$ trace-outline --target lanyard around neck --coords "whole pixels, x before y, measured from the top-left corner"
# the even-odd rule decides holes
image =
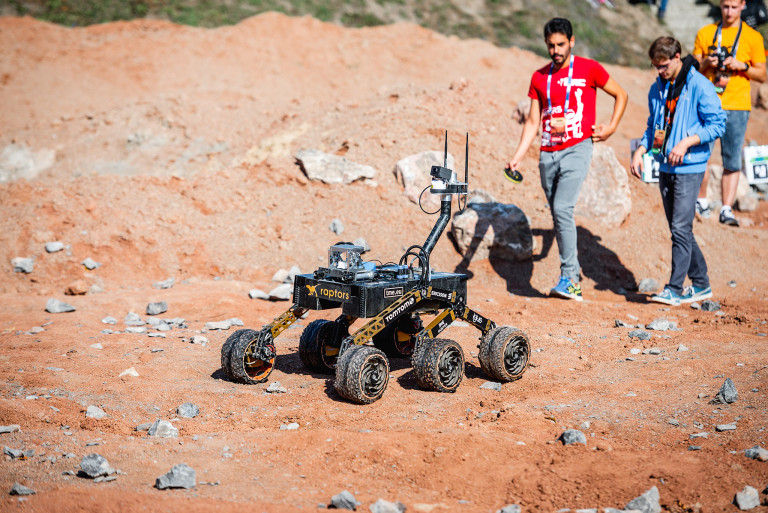
[[[729,55],[735,57],[738,48],[741,32],[742,32],[743,22],[740,22],[738,31],[731,51]],[[721,48],[722,36],[722,22],[720,22],[717,27],[717,28],[713,42],[714,44],[716,41],[718,52]]]
[[[566,89],[566,95],[564,108],[563,115],[567,114],[571,89],[574,59],[574,55],[571,53],[570,59],[568,77],[568,83]],[[554,67],[554,63],[551,63],[548,77],[547,82],[547,95],[548,107],[550,115],[552,114],[552,105],[550,91],[552,76]]]
[[[662,113],[662,128],[665,130],[668,124],[667,119],[669,115],[667,107],[669,106],[667,101],[671,84],[675,83],[668,80],[662,94],[662,84],[661,80],[657,77],[657,81],[659,89],[659,94],[662,101],[663,106]]]

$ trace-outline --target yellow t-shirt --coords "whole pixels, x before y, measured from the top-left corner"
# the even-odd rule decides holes
[[[723,92],[719,94],[723,110],[751,110],[751,96],[750,81],[743,72],[733,72]],[[742,30],[735,58],[752,66],[756,64],[766,62],[766,58],[763,39],[761,34],[742,22]],[[694,55],[705,56],[710,54],[709,46],[718,46],[715,38],[718,24],[709,24],[698,31],[694,46]],[[721,46],[730,52],[738,33],[738,26],[721,29]],[[705,74],[711,81],[715,82],[715,70],[710,67]]]

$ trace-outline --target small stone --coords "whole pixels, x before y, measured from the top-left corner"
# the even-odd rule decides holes
[[[630,354],[635,355],[642,353],[642,349],[638,348],[633,348],[631,349],[630,350]]]
[[[734,280],[732,280],[728,282],[729,287],[734,288],[737,286],[737,282]]]
[[[650,330],[659,331],[666,331],[670,329],[671,325],[670,321],[666,319],[660,318],[654,320],[645,327]]]
[[[496,513],[522,513],[522,508],[521,506],[516,504],[511,504],[513,505],[507,505],[497,511]]]
[[[284,424],[280,426],[280,430],[298,430],[299,428],[299,424],[297,423],[292,423],[288,424]]]
[[[47,301],[45,310],[50,313],[60,313],[71,312],[76,311],[75,307],[64,302],[54,298],[51,298]]]
[[[151,426],[152,428],[153,423],[143,423],[141,424],[140,424],[135,428],[137,432],[138,431],[148,431]]]
[[[669,419],[668,422],[668,424],[675,426],[679,426],[680,424],[680,422],[676,419]]]
[[[141,326],[145,325],[145,323],[138,314],[133,312],[129,312],[124,319],[124,323],[129,326]]]
[[[679,344],[677,350],[678,352],[682,352],[690,350],[689,349],[689,348],[682,344]]]
[[[587,442],[584,433],[578,430],[572,429],[568,429],[561,434],[559,438],[564,445],[570,445],[579,443],[586,445]]]
[[[211,321],[205,323],[205,330],[227,330],[232,326],[229,320],[224,321]]]
[[[733,431],[737,429],[737,425],[735,424],[719,424],[717,425],[716,426],[716,431],[720,432],[729,431]]]
[[[691,445],[686,449],[689,451],[697,451],[702,449],[702,447],[700,446],[695,445]]]
[[[157,419],[148,430],[148,435],[157,437],[162,438],[178,438],[178,429],[173,426],[169,421],[165,420],[161,420]]]
[[[146,310],[146,315],[158,315],[167,312],[168,308],[167,304],[164,300],[159,302],[152,302],[147,305]]]
[[[643,513],[661,513],[662,509],[659,503],[660,496],[657,487],[653,485],[653,487],[638,497],[629,502],[625,507],[625,510],[637,510]]]
[[[658,281],[652,278],[643,278],[638,285],[638,293],[654,293],[658,291],[660,287],[660,285]]]
[[[73,296],[86,295],[89,289],[88,284],[83,280],[76,280],[72,282],[65,288],[64,293],[66,295]]]
[[[206,337],[199,335],[195,335],[190,339],[190,343],[194,344],[198,344],[203,346],[207,345],[209,341]]]
[[[701,432],[697,433],[694,433],[689,435],[689,439],[708,438],[708,432]]]
[[[167,337],[165,333],[161,333],[155,332],[154,333],[150,333],[147,335],[151,338],[165,338]]]
[[[486,382],[479,386],[480,389],[485,389],[497,391],[501,391],[502,387],[501,383],[495,382]]]
[[[267,387],[266,392],[271,393],[286,393],[287,391],[286,387],[281,386],[281,382],[273,382]]]
[[[11,260],[11,264],[13,267],[14,272],[28,274],[33,272],[34,266],[34,259],[28,258],[16,257]]]
[[[738,393],[734,383],[730,378],[726,378],[725,382],[723,384],[714,399],[709,404],[729,404],[735,402],[738,398]]]
[[[36,494],[36,491],[17,482],[15,482],[12,487],[9,493],[10,495],[23,496],[33,495]]]
[[[650,340],[651,336],[649,333],[641,329],[637,329],[629,332],[628,336],[629,334],[630,339],[632,338],[636,338],[642,341],[645,340]]]
[[[614,327],[619,328],[630,328],[634,326],[625,322],[619,319],[614,319]]]
[[[400,502],[391,502],[387,501],[380,497],[376,502],[369,507],[371,513],[404,513],[406,510],[406,506]]]
[[[701,311],[714,312],[720,310],[721,306],[719,302],[713,301],[708,299],[701,302]]]
[[[20,425],[13,424],[13,425],[4,426],[0,426],[0,434],[6,433],[10,433],[19,432],[20,430]]]
[[[94,479],[100,476],[105,476],[115,472],[109,465],[108,461],[102,456],[96,453],[92,453],[83,457],[80,464],[81,470],[81,474]]]
[[[96,269],[102,265],[91,258],[89,257],[82,261],[82,265],[86,267],[88,270],[92,270]]]
[[[89,405],[86,410],[86,418],[102,419],[108,417],[107,413],[99,407],[94,405]]]
[[[187,402],[179,406],[176,411],[178,416],[186,418],[192,418],[196,417],[199,413],[199,407],[192,403]]]
[[[147,328],[144,326],[128,326],[124,329],[126,333],[141,334],[146,332]]]
[[[56,241],[54,242],[49,242],[45,244],[45,248],[46,252],[51,253],[55,253],[60,251],[64,249],[64,244],[60,242]]]
[[[175,283],[175,279],[173,278],[169,278],[163,281],[159,281],[152,284],[152,287],[158,289],[168,289],[172,288]]]
[[[750,486],[746,486],[743,490],[737,493],[735,498],[735,502],[739,509],[743,511],[752,509],[760,505],[760,498],[757,489]]]
[[[135,370],[136,369],[132,367],[127,369],[120,373],[118,377],[128,376],[137,377],[139,376],[139,373]]]
[[[341,220],[337,218],[336,218],[334,219],[333,219],[329,226],[330,231],[331,231],[337,235],[341,235],[342,232],[343,234],[344,228],[343,224]]]
[[[114,325],[117,323],[117,319],[113,318],[115,317],[107,316],[101,320],[102,323],[110,325]]]
[[[757,445],[745,451],[745,456],[748,458],[758,460],[764,462],[768,461],[768,450],[767,450]]]
[[[292,284],[286,283],[278,286],[272,289],[269,293],[269,299],[273,301],[285,301],[293,299],[293,292],[294,288]]]
[[[371,250],[371,249],[368,243],[365,238],[361,237],[360,237],[353,239],[353,245],[362,247],[363,249],[362,253],[365,253]]]
[[[170,471],[166,474],[157,478],[155,486],[161,490],[172,488],[180,488],[189,489],[196,486],[196,473],[194,469],[183,463],[172,466]]]
[[[269,299],[269,295],[265,292],[259,289],[251,289],[249,292],[249,297],[252,299],[258,299],[267,300]]]
[[[345,490],[340,493],[335,495],[332,497],[330,507],[338,509],[343,509],[355,511],[357,506],[362,504],[348,491]]]

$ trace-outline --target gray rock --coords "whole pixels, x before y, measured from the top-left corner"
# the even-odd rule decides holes
[[[107,316],[101,320],[102,323],[110,325],[114,325],[117,323],[117,319],[114,318],[110,316]]]
[[[183,463],[173,466],[169,472],[157,478],[155,486],[161,490],[173,488],[181,488],[188,489],[196,487],[196,473],[194,469]]]
[[[689,349],[689,348],[682,344],[679,344],[677,350],[678,352],[682,352],[690,350]]]
[[[107,413],[102,409],[97,406],[93,405],[89,405],[86,410],[86,418],[102,419],[108,417]]]
[[[346,158],[331,154],[327,154],[315,149],[311,150],[301,150],[296,153],[295,157],[302,169],[310,180],[318,180],[328,184],[348,184],[358,180],[374,179],[376,171],[372,166],[363,165],[350,161]]]
[[[697,433],[694,433],[689,435],[689,439],[697,439],[701,438],[708,439],[708,432],[701,432]]]
[[[619,328],[631,328],[635,326],[631,324],[629,324],[619,319],[615,319],[614,322],[614,327]]]
[[[54,298],[51,298],[47,301],[45,310],[50,313],[63,313],[76,311],[75,307],[67,303]]]
[[[584,433],[578,430],[574,429],[568,429],[562,433],[559,438],[564,445],[570,445],[579,443],[586,445],[587,441]]]
[[[89,257],[82,261],[82,265],[86,267],[88,270],[92,270],[96,269],[102,265],[102,264],[97,262],[91,258]]]
[[[368,243],[365,238],[360,237],[353,239],[353,245],[359,246],[363,248],[362,254],[363,253],[365,253],[371,250],[371,249]]]
[[[286,283],[278,286],[273,289],[269,292],[269,299],[273,301],[285,301],[293,299],[293,292],[294,288],[292,284]]]
[[[711,299],[707,299],[701,302],[701,310],[711,312],[717,311],[721,309],[721,306],[719,302],[710,300]]]
[[[259,289],[251,289],[249,292],[249,297],[252,299],[258,299],[267,300],[269,299],[269,295],[263,291]]]
[[[355,511],[357,506],[362,504],[348,491],[345,490],[340,493],[333,496],[329,508],[343,509]]]
[[[13,424],[13,425],[4,426],[0,426],[0,434],[7,433],[19,432],[20,430],[20,425]]]
[[[17,482],[15,482],[12,487],[9,493],[10,495],[23,496],[33,495],[36,494],[36,491]]]
[[[127,326],[124,331],[127,333],[139,334],[144,333],[148,330],[145,326]]]
[[[133,312],[129,312],[124,319],[124,323],[129,326],[143,326],[145,323],[138,314]]]
[[[167,312],[168,308],[167,304],[164,300],[159,302],[152,302],[147,305],[146,310],[146,315],[158,315]]]
[[[205,323],[205,330],[228,330],[232,324],[228,319],[223,321],[211,321]]]
[[[737,429],[737,425],[735,424],[719,424],[717,425],[716,426],[716,431],[719,432],[729,431],[733,431]]]
[[[495,513],[522,513],[522,508],[521,506],[516,504],[511,504],[513,505],[507,505],[502,508]]]
[[[422,207],[430,213],[440,208],[440,196],[427,191],[421,196],[422,191],[431,184],[430,168],[435,165],[444,166],[444,151],[427,151],[406,157],[397,162],[394,171],[398,183],[404,188],[403,193],[408,200],[418,205],[420,194]],[[454,169],[455,163],[453,156],[449,153],[447,157],[447,168]]]
[[[626,510],[637,510],[643,513],[661,513],[662,509],[659,503],[660,497],[659,492],[656,486],[654,486],[638,497],[629,502],[625,507]]]
[[[657,331],[665,331],[676,328],[676,323],[670,321],[666,319],[660,318],[654,320],[646,326],[646,329]]]
[[[497,391],[501,391],[502,387],[501,383],[493,382],[486,382],[480,385],[481,390],[482,389],[488,389]]]
[[[178,438],[178,429],[173,426],[169,421],[157,419],[148,430],[148,435],[163,438]]]
[[[280,382],[273,382],[267,387],[266,392],[271,393],[287,393],[287,389],[286,388],[282,386]]]
[[[175,279],[173,278],[168,278],[168,279],[161,281],[155,282],[152,284],[153,288],[160,289],[169,289],[173,287],[175,283]]]
[[[209,341],[206,337],[199,335],[195,335],[190,339],[190,343],[195,344],[199,344],[204,346],[208,346],[207,345]]]
[[[298,423],[292,423],[288,424],[284,424],[280,426],[280,430],[298,430],[299,428],[300,427]]]
[[[196,417],[199,413],[199,407],[192,403],[186,402],[188,403],[184,403],[177,408],[177,416],[187,418],[192,418]]]
[[[292,281],[290,277],[290,271],[284,269],[280,269],[275,272],[270,281],[281,283],[289,283]]]
[[[611,226],[620,226],[631,212],[632,203],[627,170],[619,162],[614,151],[610,146],[598,144],[594,146],[590,169],[582,187],[574,212],[578,215],[603,222]]]
[[[28,258],[16,257],[11,260],[14,272],[20,273],[24,273],[28,274],[33,272],[34,266],[34,258]]]
[[[13,459],[27,459],[33,457],[35,453],[35,451],[31,449],[25,450],[20,449],[16,449],[6,446],[4,446],[3,450],[3,454],[9,456]]]
[[[143,424],[139,424],[135,429],[137,431],[148,431],[149,429],[153,424],[154,423],[141,423]]]
[[[54,242],[49,242],[45,244],[45,248],[46,252],[51,253],[55,253],[60,251],[64,249],[64,244],[60,242],[56,241]]]
[[[295,265],[290,268],[289,273],[289,278],[287,283],[294,283],[295,277],[300,274],[301,274],[301,269],[297,266]]]
[[[339,218],[334,218],[331,222],[329,226],[330,231],[331,231],[337,235],[342,235],[340,234],[344,232],[344,227],[342,222]]]
[[[100,476],[105,476],[113,473],[115,471],[109,465],[107,459],[97,453],[93,453],[83,457],[80,464],[81,470],[81,474],[91,478],[96,478]]]
[[[380,498],[369,507],[371,513],[404,513],[406,510],[406,506],[400,502],[390,502]]]
[[[453,217],[451,231],[456,247],[464,257],[465,262],[490,258],[512,262],[526,261],[532,259],[533,239],[529,222],[524,212],[514,204],[492,203],[476,203],[468,204],[467,208]]]
[[[725,382],[723,384],[714,399],[709,404],[729,404],[737,401],[738,397],[738,393],[734,383],[730,378],[726,378]]]
[[[768,450],[765,449],[759,446],[755,445],[755,446],[745,451],[745,456],[748,458],[758,460],[764,462],[768,461]]]
[[[660,283],[656,280],[652,278],[643,278],[638,285],[638,293],[654,293],[658,291],[661,287]]]
[[[735,502],[741,511],[754,509],[760,505],[760,498],[757,489],[750,486],[746,486],[743,490],[737,493],[735,497]]]
[[[629,332],[629,335],[630,339],[635,338],[636,338],[642,341],[646,340],[650,340],[651,336],[648,332],[645,331],[640,329],[636,329]]]

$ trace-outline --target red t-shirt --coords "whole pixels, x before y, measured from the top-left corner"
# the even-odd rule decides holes
[[[568,62],[552,74],[550,93],[553,113],[548,112],[547,89],[547,82],[550,70],[550,63],[535,72],[532,77],[528,96],[539,101],[542,117],[542,136],[541,151],[556,151],[570,147],[590,137],[596,118],[596,92],[598,87],[604,87],[610,77],[607,71],[596,61],[576,56],[574,59],[571,89],[567,114],[565,116],[565,133],[559,142],[552,142],[550,121],[553,116],[562,117],[565,103],[569,69]]]

